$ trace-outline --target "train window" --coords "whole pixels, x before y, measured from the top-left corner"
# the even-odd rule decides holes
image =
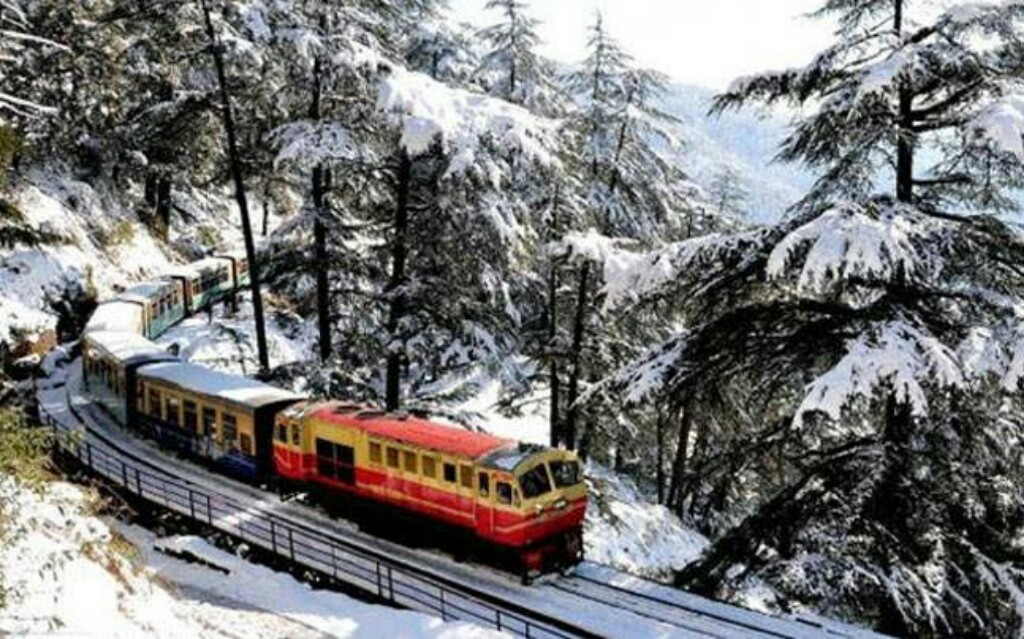
[[[292,444],[294,446],[299,446],[301,442],[301,436],[300,425],[297,423],[291,424]]]
[[[524,474],[520,478],[520,484],[524,496],[529,499],[537,497],[551,491],[551,484],[544,465],[540,464]]]
[[[436,478],[436,459],[431,456],[422,456],[422,473],[425,477],[433,479]]]
[[[247,455],[252,455],[252,439],[250,435],[246,433],[242,433],[239,437],[240,441],[240,447],[242,452]]]
[[[375,442],[371,442],[369,446],[369,451],[370,461],[376,464],[380,464],[382,460],[382,454],[381,445]]]
[[[223,428],[222,435],[222,441],[234,448],[236,444],[237,430],[237,422],[236,417],[232,414],[226,413],[222,413],[222,424]]]
[[[166,401],[166,420],[178,426],[181,424],[181,415],[180,413],[181,403],[178,398],[169,396]]]
[[[288,443],[288,428],[287,424],[281,423],[277,427],[277,440],[283,443]]]
[[[214,435],[216,431],[216,412],[213,408],[204,407],[202,410],[203,435],[208,436],[208,437]]]
[[[549,465],[556,486],[561,488],[576,485],[581,481],[579,463],[575,461],[552,461]]]
[[[456,469],[454,464],[444,463],[443,466],[443,475],[446,482],[452,483],[456,483]]]
[[[149,400],[149,409],[150,415],[159,419],[162,418],[162,404],[160,394],[157,390],[150,389],[148,394]]]
[[[196,432],[198,429],[197,405],[193,401],[185,400],[184,405],[184,428],[192,432]]]
[[[417,456],[415,452],[403,451],[403,462],[404,472],[417,473]]]
[[[498,481],[495,487],[498,504],[510,505],[512,502],[512,496],[513,490],[511,484],[506,482]]]
[[[317,438],[316,443],[318,474],[329,479],[333,479],[350,484],[355,484],[354,448],[338,444]]]
[[[386,454],[387,466],[393,468],[399,468],[399,450],[389,447],[386,450]]]
[[[317,466],[319,475],[329,478],[334,478],[335,474],[334,457],[334,452],[332,443],[322,439],[317,438],[316,442]]]
[[[472,477],[472,466],[461,465],[460,468],[460,482],[462,487],[471,489],[473,484]]]
[[[350,484],[355,484],[355,476],[354,449],[348,446],[339,445],[335,445],[335,452],[337,479],[342,482]]]
[[[485,472],[480,472],[478,475],[478,489],[480,497],[489,497],[490,491],[490,476]]]

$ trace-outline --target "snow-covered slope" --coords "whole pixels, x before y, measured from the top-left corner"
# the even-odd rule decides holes
[[[733,167],[742,178],[749,197],[749,221],[762,223],[778,220],[788,207],[800,199],[813,181],[813,177],[800,167],[773,161],[786,132],[788,120],[782,113],[749,111],[729,112],[717,117],[709,117],[708,112],[714,92],[705,88],[677,83],[672,85],[665,99],[665,108],[682,122],[675,126],[679,138],[687,145],[675,154],[680,164],[698,183],[707,188],[725,166]]]
[[[125,639],[148,637],[154,639],[224,639],[242,637],[258,639],[395,638],[495,639],[506,635],[463,623],[448,623],[426,615],[362,603],[339,593],[313,590],[288,575],[257,566],[194,537],[160,538],[145,529],[111,522],[91,514],[93,496],[73,485],[56,481],[41,492],[24,489],[8,478],[0,481],[0,496],[13,506],[4,524],[15,535],[0,548],[0,571],[4,576],[9,599],[0,617],[0,636],[65,636]],[[162,549],[203,561],[194,564],[168,555]]]

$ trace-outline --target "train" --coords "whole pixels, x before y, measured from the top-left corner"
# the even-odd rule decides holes
[[[583,559],[582,529],[588,494],[578,458],[570,451],[522,443],[401,412],[387,412],[370,406],[312,398],[256,380],[209,369],[185,361],[152,341],[185,317],[238,293],[248,282],[248,264],[239,256],[210,257],[134,287],[99,306],[84,328],[81,343],[84,389],[92,401],[126,429],[233,478],[290,492],[307,492],[353,513],[362,523],[391,525],[432,532],[432,538],[448,540],[453,553],[462,556],[468,545],[485,559],[519,574],[526,585],[543,573],[568,569]]]

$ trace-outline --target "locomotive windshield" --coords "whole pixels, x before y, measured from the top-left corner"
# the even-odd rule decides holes
[[[556,487],[563,488],[575,485],[582,481],[579,463],[573,460],[565,460],[561,461],[550,461],[550,468]]]
[[[535,467],[521,476],[519,481],[523,492],[524,497],[528,499],[537,497],[551,491],[551,484],[546,471],[544,464],[540,464]]]

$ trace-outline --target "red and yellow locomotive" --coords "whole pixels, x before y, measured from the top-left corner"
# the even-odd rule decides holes
[[[414,513],[464,533],[517,557],[525,575],[575,564],[582,558],[582,524],[587,493],[578,462],[571,452],[533,446],[400,414],[393,414],[335,402],[297,404],[277,414],[273,444],[275,474],[294,482],[311,482],[380,507]]]

